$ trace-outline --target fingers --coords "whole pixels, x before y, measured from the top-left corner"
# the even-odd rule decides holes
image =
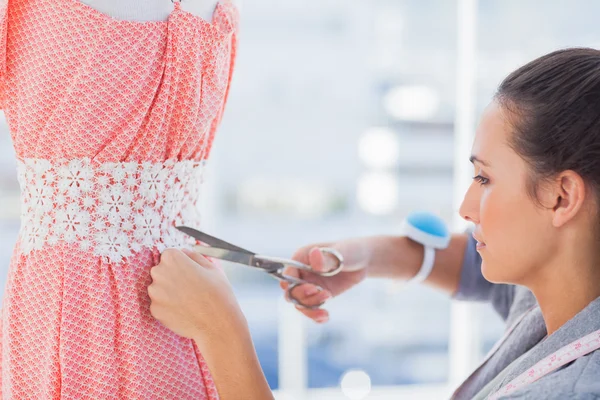
[[[172,264],[176,264],[179,262],[181,262],[186,259],[185,255],[179,250],[175,248],[166,248],[161,254],[160,259],[160,263]]]
[[[301,306],[296,306],[297,310],[309,318],[318,323],[324,323],[328,321],[329,319],[329,314],[327,310],[323,309],[311,309],[305,308]]]
[[[208,271],[217,269],[210,261],[203,256],[187,249],[182,249],[168,248],[163,251],[161,255],[159,264],[150,269],[150,273],[152,280],[152,284],[149,289],[155,286],[167,290],[172,290],[172,287],[190,282],[195,279],[204,277]]]
[[[318,286],[310,284],[304,284],[295,287],[290,291],[285,292],[287,293],[286,297],[291,300],[292,299],[304,306],[311,307],[315,307],[321,305],[331,298],[332,298],[332,294],[328,291]]]
[[[147,289],[150,298],[153,300],[157,298],[159,293],[158,294],[159,289],[158,289],[156,284],[154,283],[153,283],[148,286],[148,291]]]
[[[326,271],[329,265],[325,265],[326,261],[324,253],[318,248],[314,246],[309,252],[309,264],[315,271],[319,272]],[[328,263],[331,260],[327,260]],[[331,257],[327,257],[328,259]]]
[[[298,302],[302,304],[295,304],[296,309],[309,318],[318,323],[323,323],[329,321],[329,314],[327,310],[320,308],[306,308],[311,307],[320,306],[332,297],[331,293],[315,285],[309,284],[303,284],[294,288],[293,295],[295,302]],[[291,302],[290,293],[286,291],[286,299]]]
[[[215,265],[204,256],[192,250],[185,248],[184,247],[181,251],[191,259],[195,262],[206,268],[215,268]]]
[[[311,244],[300,248],[293,254],[292,259],[300,262],[306,264],[310,264],[309,254],[314,248],[328,247],[332,245],[332,243],[317,243],[315,244]]]
[[[311,266],[316,271],[322,271],[329,266],[324,263],[331,261],[325,259],[325,255],[318,249],[320,248],[311,245],[297,251],[292,258],[295,260]],[[283,271],[285,275],[303,279],[307,275],[305,271],[291,267],[286,267]]]
[[[325,272],[332,271],[339,266],[339,260],[332,254],[321,251],[322,247],[311,247],[306,254],[306,261],[303,263],[310,265],[313,270],[317,272]],[[297,275],[299,274],[299,270],[295,269]]]
[[[296,268],[290,267],[286,267],[283,271],[283,275],[295,278],[301,279],[305,279],[307,275],[306,271],[300,270]],[[280,287],[285,290],[289,287],[289,283],[284,281],[280,281]]]
[[[335,269],[337,265],[337,260],[333,256],[323,253],[320,248],[332,245],[326,242],[321,244],[314,244],[303,247],[297,250],[292,257],[292,259],[309,265],[317,272]],[[313,284],[302,284],[293,289],[293,296],[296,301],[307,306],[318,306],[322,304],[332,297],[331,292]],[[327,310],[320,308],[308,308],[296,304],[296,308],[303,314],[317,323],[322,323],[327,322],[329,318],[329,314]],[[323,278],[315,274],[288,266],[284,271],[285,275],[305,280],[321,282]],[[289,282],[282,281],[279,286],[286,291],[286,298],[289,302],[290,298],[288,291]]]
[[[161,322],[162,319],[165,300],[170,298],[166,294],[164,290],[161,274],[160,267],[156,266],[158,267],[154,267],[150,270],[152,276],[153,282],[148,286],[147,291],[149,297],[151,301],[150,304],[150,312],[153,317]]]
[[[312,245],[308,245],[300,248],[293,254],[292,259],[298,261],[302,263],[307,264],[309,263],[309,253],[312,248],[317,247],[315,246],[317,245],[313,244]]]
[[[329,315],[328,311],[320,308],[309,308],[312,307],[319,307],[332,297],[332,294],[328,291],[323,289],[318,286],[310,284],[303,284],[293,288],[291,292],[286,291],[286,299],[291,302],[295,303],[297,309],[306,316],[316,322],[321,323],[325,322],[329,319]]]
[[[309,245],[298,249],[292,257],[295,260],[311,266],[316,271],[321,271],[325,268],[330,268],[327,263],[331,262],[335,263],[335,260],[329,260],[325,256],[319,249],[319,245]],[[291,267],[286,267],[282,273],[287,276],[305,280],[316,283],[323,283],[323,278],[310,272]],[[280,286],[283,290],[287,290],[289,287],[289,283],[281,280]],[[314,285],[306,285],[308,286],[317,287]]]
[[[309,264],[315,271],[320,272],[330,272],[336,270],[339,266],[341,260],[335,255],[330,252],[335,249],[326,249],[322,247],[311,249],[309,253]]]

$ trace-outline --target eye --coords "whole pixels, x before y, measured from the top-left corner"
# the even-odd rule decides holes
[[[473,181],[474,180],[480,183],[480,185],[484,185],[488,183],[489,181],[489,179],[484,177],[480,175],[476,175],[478,176],[473,177]]]

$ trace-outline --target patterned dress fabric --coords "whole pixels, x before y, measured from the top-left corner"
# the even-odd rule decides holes
[[[168,247],[182,247],[190,242],[174,228],[177,224],[200,225],[196,202],[202,190],[202,172],[226,103],[237,46],[238,12],[228,0],[220,0],[210,21],[182,10],[176,2],[168,21],[126,21],[113,18],[77,0],[0,0],[0,103],[6,115],[17,158],[21,198],[21,230],[11,259],[1,316],[0,387],[3,399],[217,399],[218,395],[205,362],[192,341],[175,335],[150,316],[147,287],[151,281],[149,270],[159,262],[161,251]]]

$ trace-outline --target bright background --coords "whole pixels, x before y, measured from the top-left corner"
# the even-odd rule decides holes
[[[288,258],[298,246],[318,241],[379,234],[398,234],[403,216],[416,209],[439,213],[456,231],[465,227],[457,219],[457,207],[471,176],[467,160],[476,119],[489,100],[501,79],[515,68],[539,55],[567,46],[600,46],[600,2],[587,0],[243,0],[240,52],[231,96],[213,153],[203,204],[205,229],[224,239],[261,253]],[[257,351],[270,384],[280,399],[353,399],[444,398],[502,334],[503,325],[489,307],[454,304],[444,295],[427,288],[404,286],[400,283],[371,281],[330,302],[331,320],[322,327],[304,320],[292,307],[282,302],[276,281],[255,272],[233,267],[227,269],[252,329]],[[11,251],[19,228],[19,195],[13,149],[3,117],[0,121],[0,282],[3,287]],[[342,390],[343,385],[357,387],[355,391]]]

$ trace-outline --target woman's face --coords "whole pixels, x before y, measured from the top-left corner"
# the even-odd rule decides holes
[[[525,284],[531,274],[542,266],[552,255],[552,248],[554,242],[551,212],[537,204],[528,194],[526,187],[528,165],[507,143],[512,130],[504,115],[503,109],[494,101],[488,107],[484,113],[476,133],[472,151],[472,160],[474,168],[474,178],[466,194],[459,214],[467,220],[475,224],[474,236],[478,242],[477,249],[482,258],[482,272],[485,278],[491,282]]]

